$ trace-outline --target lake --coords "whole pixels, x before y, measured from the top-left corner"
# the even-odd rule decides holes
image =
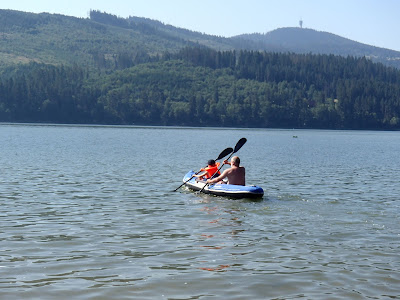
[[[0,131],[0,275],[0,299],[329,299],[387,299],[400,298],[400,175],[400,132],[244,129],[153,127],[34,125],[30,124],[0,124]],[[227,147],[233,147],[242,136],[248,140],[237,154],[246,168],[246,183],[262,186],[266,194],[259,200],[234,200],[192,192],[184,188],[174,191],[182,182],[183,175],[191,169],[197,171]]]

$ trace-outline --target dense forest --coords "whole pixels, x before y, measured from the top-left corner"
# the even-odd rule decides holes
[[[0,122],[37,122],[160,125],[296,128],[363,129],[400,129],[400,71],[362,58],[321,55],[248,51],[217,51],[204,47],[187,47],[176,53],[165,53],[147,62],[130,66],[128,59],[127,67],[109,73],[102,71],[94,72],[77,65],[61,66],[33,63],[21,65],[0,79]]]

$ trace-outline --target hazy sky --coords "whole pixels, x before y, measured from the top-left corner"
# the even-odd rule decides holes
[[[294,0],[172,0],[72,0],[65,1],[46,0],[0,0],[0,9],[11,9],[28,12],[46,12],[86,18],[91,9],[98,10],[122,17],[135,16],[158,20],[164,23],[204,33],[228,37],[245,33],[264,33],[282,27],[299,27],[299,20],[303,19],[303,27],[333,33],[360,42],[371,45],[400,51],[400,40],[399,36],[400,22],[400,0],[304,0],[300,1]]]

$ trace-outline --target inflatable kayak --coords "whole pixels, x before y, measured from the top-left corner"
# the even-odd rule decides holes
[[[246,186],[226,184],[212,184],[205,187],[202,192],[218,196],[222,196],[234,198],[261,198],[264,194],[263,188],[256,186]],[[198,178],[194,177],[190,179],[195,173],[194,171],[189,171],[183,178],[183,182],[186,182],[186,186],[190,189],[195,191],[199,191],[205,186],[206,182],[202,180],[198,180]]]

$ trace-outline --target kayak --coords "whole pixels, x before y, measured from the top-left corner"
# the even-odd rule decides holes
[[[264,193],[263,189],[260,187],[252,185],[253,186],[246,186],[226,184],[212,184],[205,187],[202,192],[218,196],[223,196],[233,198],[259,198],[263,197]],[[199,191],[205,186],[206,182],[195,177],[189,179],[196,173],[191,170],[183,178],[183,182],[186,182],[186,186],[190,189],[195,191]]]

